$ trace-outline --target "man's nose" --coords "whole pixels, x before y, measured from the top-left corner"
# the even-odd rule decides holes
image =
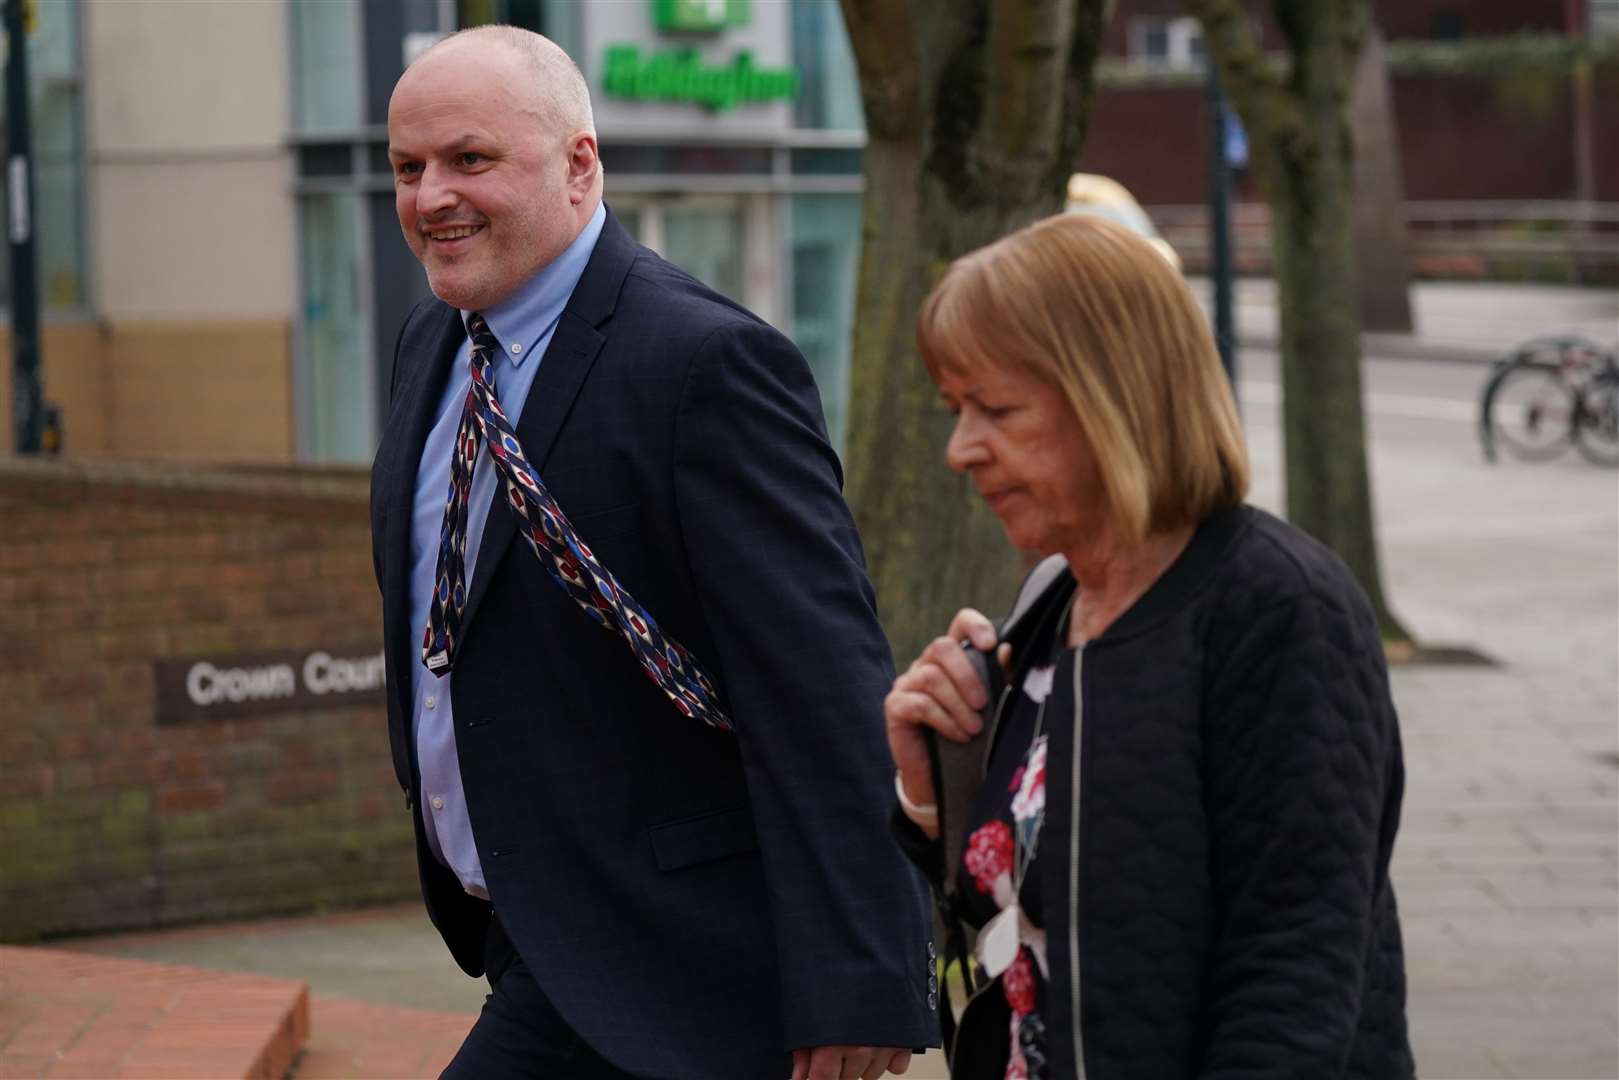
[[[422,175],[416,187],[416,208],[419,216],[430,218],[451,208],[456,204],[457,197],[452,184],[448,182],[449,178],[442,170],[429,165],[423,168]]]

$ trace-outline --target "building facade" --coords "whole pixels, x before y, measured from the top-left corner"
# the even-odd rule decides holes
[[[460,27],[506,21],[548,34],[575,57],[592,88],[609,205],[638,238],[795,338],[817,373],[833,438],[841,441],[859,228],[862,126],[857,83],[836,0],[299,0],[222,4],[148,0],[135,4],[47,0],[31,43],[42,293],[47,297],[43,358],[46,397],[61,407],[69,454],[260,462],[368,462],[385,412],[395,330],[428,287],[398,230],[387,154],[386,109],[392,87],[410,57]]]
[[[636,237],[789,333],[815,368],[833,440],[843,443],[860,215],[862,120],[856,73],[836,0],[138,0],[38,0],[30,50],[40,292],[46,305],[42,357],[46,397],[60,407],[68,454],[230,462],[359,464],[369,460],[384,413],[395,330],[427,285],[397,229],[386,149],[386,101],[408,58],[449,31],[498,20],[543,31],[576,57],[593,90],[609,204]],[[1610,237],[1619,220],[1619,111],[1603,106],[1619,97],[1619,0],[1376,0],[1375,15],[1391,43],[1392,100],[1412,235],[1448,245],[1418,268],[1434,274],[1513,275],[1515,263],[1450,252],[1483,236],[1500,251],[1556,249],[1569,236],[1606,261],[1579,279],[1608,280],[1615,271]],[[1115,0],[1107,28],[1101,79],[1078,169],[1114,176],[1147,205],[1194,271],[1203,264],[1206,119],[1201,32],[1174,0]],[[1252,177],[1239,174],[1238,254],[1245,269],[1265,272],[1265,217]],[[0,378],[0,415],[10,416],[11,380]],[[1280,42],[1255,5],[1256,25],[1273,48]],[[1559,42],[1610,42],[1573,52]],[[0,266],[0,305],[10,297]]]
[[[289,375],[294,295],[292,175],[287,140],[286,12],[277,5],[91,4],[54,0],[37,5],[38,24],[30,37],[38,272],[44,306],[42,362],[47,397],[62,406],[67,447],[73,452],[145,457],[200,456],[231,460],[286,460],[292,449]],[[0,400],[10,416],[8,378]]]
[[[1374,0],[1373,17],[1389,44],[1393,117],[1407,201],[1465,203],[1516,201],[1619,203],[1619,112],[1605,106],[1619,90],[1619,0]],[[1209,128],[1202,33],[1197,20],[1184,15],[1177,0],[1117,0],[1104,37],[1101,76],[1079,168],[1112,176],[1128,186],[1142,203],[1157,207],[1194,207],[1206,200],[1204,166]],[[1268,50],[1280,50],[1284,44],[1264,5],[1254,4],[1254,26]],[[1238,197],[1248,203],[1262,200],[1250,175],[1238,177]]]

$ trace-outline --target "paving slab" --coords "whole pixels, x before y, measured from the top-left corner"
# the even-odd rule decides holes
[[[220,972],[185,966],[97,956],[56,949],[0,946],[0,1077],[168,1078],[175,1080],[275,1079],[287,1074],[310,1031],[308,989],[301,981]]]

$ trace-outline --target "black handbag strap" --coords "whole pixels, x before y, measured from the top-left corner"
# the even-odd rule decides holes
[[[969,658],[988,692],[979,735],[963,744],[939,737],[931,728],[924,730],[929,751],[943,860],[943,882],[936,899],[946,930],[946,959],[958,962],[969,993],[975,989],[966,958],[966,933],[958,909],[959,877],[968,817],[988,767],[988,758],[994,743],[994,729],[1010,686],[995,657],[963,643]],[[1055,554],[1040,562],[1027,576],[1008,615],[999,624],[997,642],[1012,639],[1036,611],[1045,607],[1038,603],[1068,571],[1065,557]]]

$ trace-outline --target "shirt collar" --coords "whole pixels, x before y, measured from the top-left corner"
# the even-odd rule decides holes
[[[522,365],[539,341],[547,335],[558,320],[589,261],[605,222],[605,204],[600,203],[580,233],[560,255],[539,270],[509,297],[481,313],[514,368]],[[473,312],[461,311],[464,324]]]

